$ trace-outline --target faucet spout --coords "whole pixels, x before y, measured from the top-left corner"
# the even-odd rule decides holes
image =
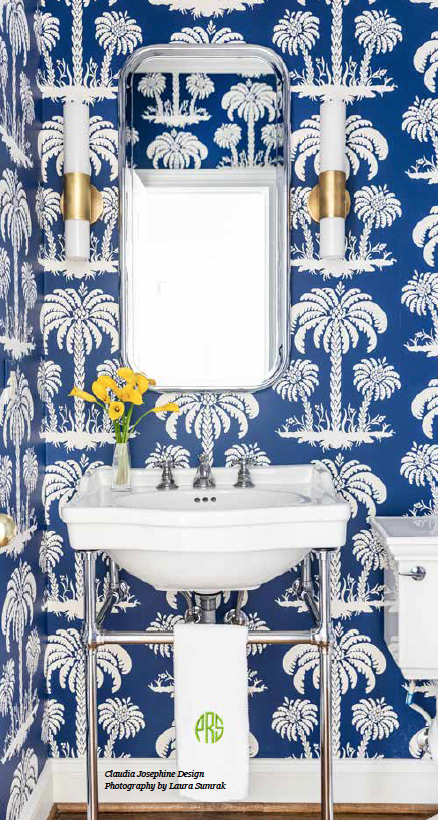
[[[215,487],[215,481],[211,473],[211,467],[208,456],[204,451],[199,457],[200,462],[193,483],[193,488],[199,488],[206,489]]]

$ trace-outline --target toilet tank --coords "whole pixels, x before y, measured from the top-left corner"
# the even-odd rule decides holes
[[[438,516],[426,516],[421,518],[411,517],[372,517],[371,527],[386,547],[387,566],[385,570],[384,637],[391,654],[406,679],[438,679]]]

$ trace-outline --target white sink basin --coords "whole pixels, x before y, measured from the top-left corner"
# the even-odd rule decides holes
[[[236,489],[237,469],[213,468],[216,488],[207,490],[193,490],[194,469],[175,469],[174,474],[179,490],[158,492],[159,470],[132,470],[132,490],[124,494],[111,491],[111,468],[99,467],[83,477],[74,498],[62,507],[61,517],[67,523],[71,547],[75,550],[101,550],[107,553],[125,570],[161,590],[194,590],[200,593],[209,593],[219,590],[251,589],[283,573],[298,563],[311,549],[342,547],[345,543],[350,507],[336,496],[329,473],[312,465],[252,468],[251,473],[255,486],[250,489]]]

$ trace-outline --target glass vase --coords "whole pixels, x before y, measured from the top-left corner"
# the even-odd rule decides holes
[[[112,490],[119,492],[129,491],[131,488],[131,466],[129,442],[117,443],[114,448],[112,468]]]

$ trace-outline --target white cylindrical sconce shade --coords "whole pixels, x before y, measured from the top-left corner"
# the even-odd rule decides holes
[[[343,258],[345,253],[345,217],[346,141],[346,104],[338,100],[322,102],[320,113],[320,167],[319,190],[320,226],[320,255],[322,259],[330,260]]]
[[[90,175],[91,171],[89,153],[89,110],[88,105],[76,102],[66,102],[63,109],[64,121],[64,208],[65,230],[65,257],[72,260],[85,261],[89,260],[90,252],[90,222],[91,202]]]

